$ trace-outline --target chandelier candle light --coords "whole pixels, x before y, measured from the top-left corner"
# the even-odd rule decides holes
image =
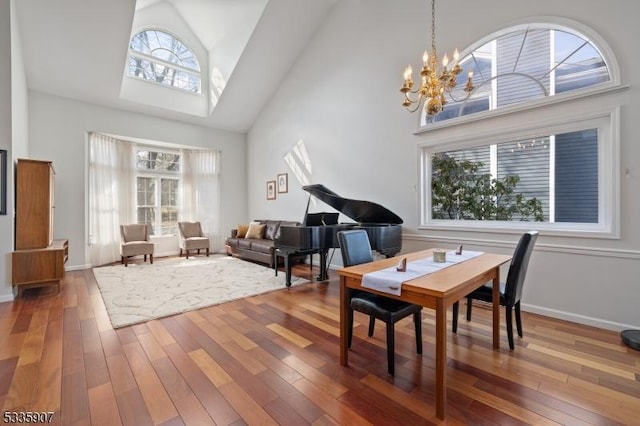
[[[435,0],[431,0],[432,10],[431,34],[432,42],[430,55],[425,51],[423,55],[423,64],[421,72],[421,86],[416,90],[412,92],[413,84],[412,69],[410,65],[404,70],[404,84],[400,90],[404,95],[403,106],[410,112],[417,111],[424,98],[424,109],[427,115],[435,115],[441,112],[446,102],[445,91],[453,101],[459,101],[452,97],[451,91],[457,85],[457,76],[463,71],[458,63],[459,54],[457,48],[453,55],[453,66],[449,71],[449,57],[445,54],[442,60],[442,69],[438,70],[438,61],[435,40]],[[464,89],[468,97],[474,89],[472,80],[473,71],[469,70],[468,79]],[[414,99],[410,99],[412,94],[419,95]],[[416,104],[415,108],[411,107]]]

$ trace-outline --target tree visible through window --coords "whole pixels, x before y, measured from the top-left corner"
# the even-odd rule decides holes
[[[468,220],[485,220],[590,223],[598,223],[598,133],[595,128],[579,131],[506,142],[493,145],[453,151],[435,153],[431,157],[431,200],[431,219]]]
[[[615,238],[619,236],[619,108],[615,105],[607,107],[595,105],[592,94],[618,90],[621,86],[619,68],[611,50],[599,36],[579,24],[580,31],[568,27],[569,21],[563,19],[563,25],[538,23],[524,24],[502,30],[479,41],[459,63],[464,70],[472,69],[476,89],[468,99],[462,100],[464,81],[460,81],[453,94],[459,101],[447,103],[443,113],[423,119],[424,130],[432,137],[421,146],[421,205],[422,225],[441,229],[488,230],[540,229],[555,235]],[[459,132],[452,127],[465,123]],[[454,131],[448,134],[448,123]],[[498,110],[518,105],[505,111]]]
[[[200,67],[196,57],[190,49],[176,37],[166,32],[159,30],[145,30],[136,34],[130,41],[128,65],[128,75],[190,92],[201,93],[201,80]]]

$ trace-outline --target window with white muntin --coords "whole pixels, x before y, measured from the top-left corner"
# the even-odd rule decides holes
[[[180,209],[179,189],[181,182],[180,168],[181,160],[180,152],[174,151],[163,151],[152,148],[138,147],[136,151],[136,211],[137,223],[149,225],[151,235],[177,235],[178,216]]]
[[[476,89],[468,99],[448,103],[443,113],[427,117],[423,115],[421,131],[430,136],[420,147],[420,214],[422,228],[510,232],[532,229],[542,230],[549,235],[619,238],[619,107],[599,108],[589,101],[589,95],[613,91],[621,87],[617,63],[606,43],[593,33],[588,37],[574,29],[551,24],[525,24],[499,32],[481,41],[461,61],[462,69],[473,67]],[[508,113],[510,128],[501,128],[493,119]],[[443,128],[466,123],[464,134],[454,129],[452,137]]]
[[[500,31],[476,43],[459,62],[464,72],[458,76],[458,85],[453,89],[451,98],[441,113],[434,115],[421,114],[420,128],[426,130],[431,127],[438,127],[453,119],[460,120],[483,112],[507,109],[527,108],[527,105],[544,98],[572,98],[618,84],[617,72],[612,72],[612,62],[590,37],[568,27],[552,24],[529,23],[520,25]],[[475,89],[469,97],[464,90],[468,70],[472,72]]]
[[[199,63],[194,53],[180,40],[168,32],[157,29],[147,29],[137,33],[130,41],[128,63],[128,75],[150,82],[194,93],[201,94],[201,71]]]

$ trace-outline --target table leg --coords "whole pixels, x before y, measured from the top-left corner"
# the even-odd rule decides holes
[[[447,338],[446,331],[446,307],[443,298],[438,298],[436,302],[436,390],[436,417],[443,420],[445,419],[446,405],[446,342]]]
[[[496,266],[496,272],[492,284],[493,288],[492,293],[493,305],[492,303],[493,323],[493,345],[497,350],[500,346],[500,279],[500,268]]]
[[[344,276],[340,276],[340,364],[343,366],[348,366],[348,344],[347,340],[348,336],[347,311],[349,309],[348,304],[348,296],[349,290],[346,286],[346,280]]]

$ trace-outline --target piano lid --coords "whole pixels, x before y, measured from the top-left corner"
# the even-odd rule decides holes
[[[347,216],[355,221],[359,223],[402,224],[403,220],[391,211],[380,205],[369,201],[355,200],[344,198],[320,184],[314,184],[301,187],[309,193]]]

